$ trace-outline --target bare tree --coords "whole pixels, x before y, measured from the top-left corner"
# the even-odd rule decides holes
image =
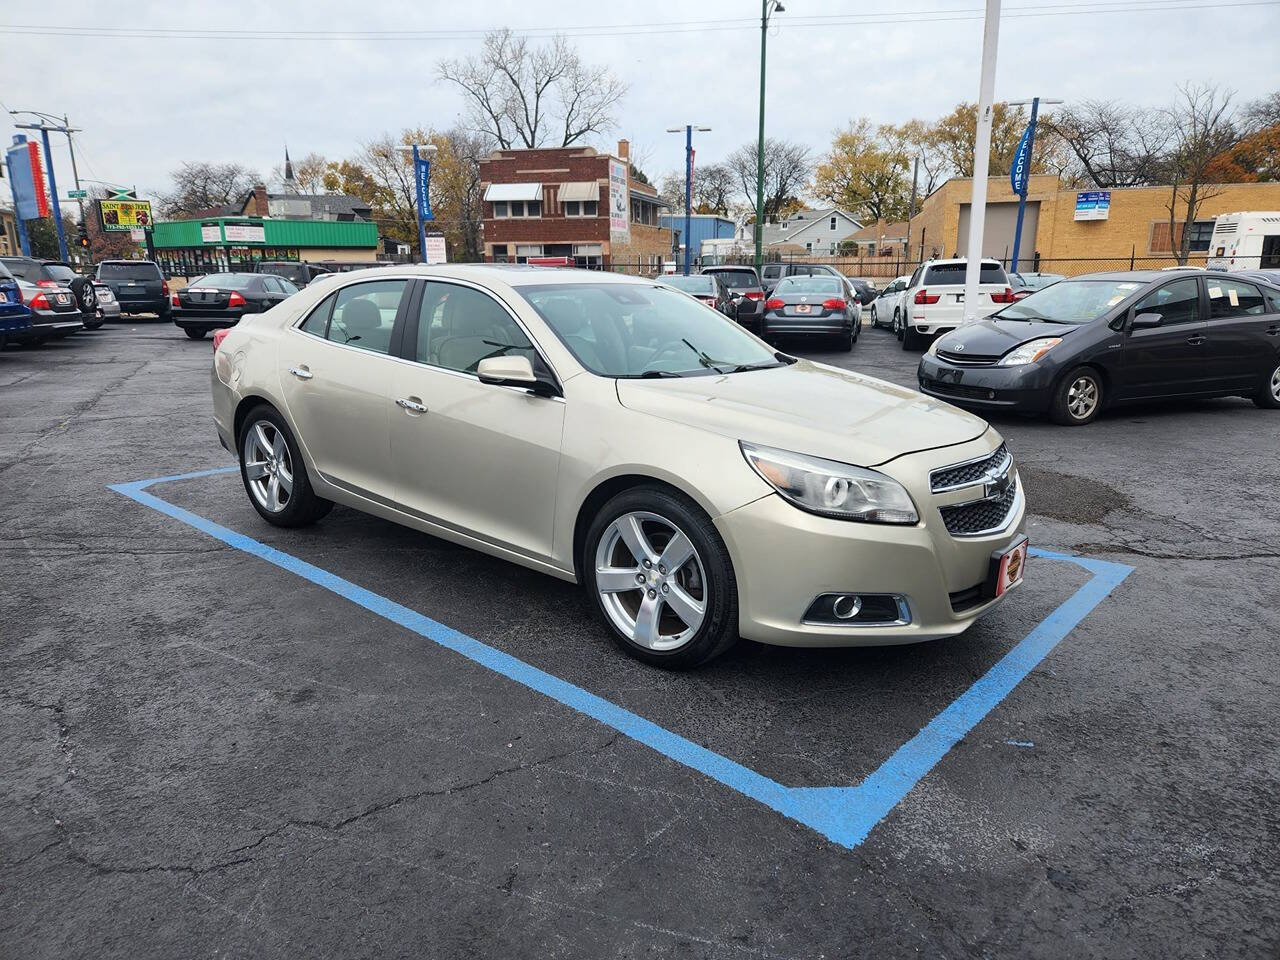
[[[172,219],[192,215],[200,211],[224,205],[240,199],[260,181],[258,173],[237,163],[218,164],[199,161],[188,161],[172,172],[173,190],[159,195],[159,205],[162,213]]]
[[[613,126],[615,111],[627,88],[605,68],[586,64],[564,36],[555,36],[548,45],[534,46],[508,29],[487,33],[480,55],[441,62],[436,69],[439,78],[455,84],[465,95],[474,129],[491,139],[501,148],[544,146],[558,138],[560,146],[569,146]]]
[[[1250,103],[1241,111],[1240,121],[1247,129],[1254,132],[1280,126],[1280,90]]]
[[[1170,131],[1170,147],[1165,161],[1171,190],[1167,206],[1171,249],[1179,264],[1186,264],[1190,250],[1192,230],[1200,205],[1221,192],[1209,186],[1206,175],[1216,157],[1236,144],[1239,138],[1231,105],[1233,93],[1211,84],[1185,84],[1180,86],[1178,99],[1165,111]],[[1177,228],[1180,202],[1183,228],[1180,237]]]
[[[1163,157],[1170,135],[1167,115],[1133,107],[1117,101],[1085,100],[1079,104],[1061,108],[1042,118],[1041,125],[1047,139],[1061,143],[1067,156],[1066,162],[1059,172],[1067,181],[1104,188],[1150,184],[1161,181]]]
[[[763,217],[766,223],[799,203],[803,189],[814,169],[808,146],[767,137],[764,142]],[[725,161],[748,205],[754,210],[757,191],[757,143],[753,141],[739,147]]]
[[[733,198],[740,191],[740,182],[734,170],[726,163],[711,163],[704,166],[695,166],[692,193],[693,208],[695,213],[725,216],[730,215]],[[672,203],[677,213],[683,211],[685,198],[685,172],[681,170],[668,172],[659,181],[659,192],[662,197]],[[754,192],[750,200],[754,204]]]

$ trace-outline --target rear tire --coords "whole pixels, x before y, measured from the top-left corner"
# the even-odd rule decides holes
[[[879,327],[878,313],[874,304],[870,307],[871,313],[871,324],[874,329]]]
[[[250,501],[261,517],[272,525],[289,528],[310,525],[325,516],[333,508],[333,503],[316,495],[311,486],[304,461],[290,429],[282,416],[271,406],[262,404],[249,411],[236,438],[241,477]],[[275,482],[274,496],[270,493],[273,478]],[[281,496],[287,485],[287,496]]]
[[[851,330],[845,333],[837,335],[836,341],[837,345],[837,349],[843,352],[851,352],[856,338]]]
[[[183,328],[187,337],[194,340],[202,340],[206,335],[206,330],[202,328],[194,328],[189,327]]]
[[[90,330],[99,330],[103,325],[104,320],[98,319],[83,321],[85,329]]]
[[[921,335],[916,332],[914,328],[903,324],[901,336],[900,336],[902,348],[905,351],[917,350],[921,348]]]
[[[1261,389],[1252,398],[1257,406],[1264,409],[1280,409],[1280,365],[1277,366],[1265,381]]]
[[[606,503],[589,526],[579,566],[582,581],[597,614],[618,646],[629,655],[648,664],[667,669],[688,669],[708,662],[731,648],[738,641],[738,607],[736,581],[726,546],[706,513],[691,499],[668,487],[645,485],[625,490]],[[682,541],[687,545],[671,570],[661,563]],[[632,584],[640,576],[645,582]]]
[[[1101,376],[1093,367],[1081,366],[1070,370],[1056,385],[1050,404],[1049,414],[1052,421],[1060,425],[1081,426],[1094,420],[1102,408],[1104,397]]]
[[[892,324],[892,329],[897,339],[901,340],[903,335],[902,326],[902,318],[899,310],[895,309],[895,312]]]

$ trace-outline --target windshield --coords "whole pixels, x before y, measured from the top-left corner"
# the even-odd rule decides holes
[[[747,288],[761,286],[753,270],[743,269],[745,270],[718,270],[714,272],[724,284],[730,288]]]
[[[681,276],[672,276],[664,278],[664,282],[671,286],[688,293],[711,296],[715,294],[715,282],[710,276],[702,275]]]
[[[925,285],[964,285],[967,263],[960,262],[932,265],[928,267],[923,281]],[[1008,281],[1004,269],[997,263],[982,262],[980,270],[979,282],[985,284],[996,284],[1007,285]]]
[[[278,276],[292,281],[306,283],[306,269],[301,263],[279,262],[264,262],[259,265],[259,272]]]
[[[784,362],[729,319],[678,292],[664,287],[625,283],[578,283],[522,286],[518,289],[581,364],[596,374],[609,377],[677,376],[734,372],[744,368],[779,366]]]
[[[800,295],[805,294],[828,295],[834,296],[843,293],[839,280],[831,277],[815,276],[787,277],[779,282],[774,291],[775,296]]]
[[[254,280],[254,275],[248,274],[237,274],[225,273],[219,274],[207,275],[191,282],[190,287],[210,287],[225,290],[247,290]]]
[[[41,278],[40,265],[35,261],[20,259],[7,259],[3,261],[15,277],[33,284],[38,283]]]
[[[1077,279],[1061,281],[1038,291],[998,312],[994,317],[1007,320],[1043,320],[1071,324],[1089,323],[1101,317],[1141,288],[1144,284],[1134,281]]]
[[[104,262],[99,267],[99,277],[103,279],[148,280],[156,280],[160,279],[159,269],[152,263],[136,263]]]

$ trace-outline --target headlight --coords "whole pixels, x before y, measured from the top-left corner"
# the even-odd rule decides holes
[[[999,365],[1005,366],[1031,364],[1037,361],[1046,353],[1061,342],[1061,338],[1052,337],[1037,339],[1023,344],[1001,358]]]
[[[941,336],[932,340],[926,352],[927,355],[936,356]]]
[[[743,454],[754,470],[787,500],[804,510],[829,517],[868,522],[911,524],[918,522],[918,516],[911,498],[901,484],[885,475],[874,471],[833,461],[740,442]]]

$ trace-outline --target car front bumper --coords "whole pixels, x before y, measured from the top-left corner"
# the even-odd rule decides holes
[[[775,493],[720,516],[714,522],[730,550],[739,592],[739,632],[745,638],[769,644],[819,647],[897,645],[958,635],[1004,599],[988,596],[993,558],[1021,540],[1026,506],[1019,479],[1015,499],[1000,530],[987,536],[953,537],[946,529],[938,509],[948,498],[928,492],[929,471],[992,453],[1000,442],[990,434],[968,444],[906,456],[880,469],[905,483],[923,519],[915,525],[871,524],[826,518],[800,510]],[[806,622],[806,614],[817,597],[828,595],[893,595],[905,601],[908,622],[840,624]],[[921,478],[920,482],[906,482],[908,473]]]
[[[917,373],[918,384],[921,392],[957,405],[989,410],[1006,410],[1029,413],[1047,412],[1051,399],[1055,368],[1041,363],[1007,367],[995,366],[957,366],[927,354],[921,358]]]

